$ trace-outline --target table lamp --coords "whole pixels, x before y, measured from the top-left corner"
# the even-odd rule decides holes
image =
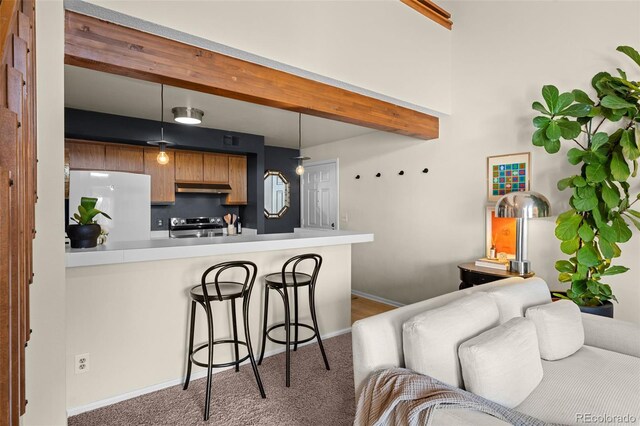
[[[496,202],[496,217],[507,218],[516,218],[516,258],[510,261],[510,270],[522,276],[531,272],[530,261],[526,260],[527,254],[527,243],[528,219],[542,217],[548,217],[550,214],[550,204],[547,198],[540,193],[529,191],[524,192],[513,192],[503,196]]]

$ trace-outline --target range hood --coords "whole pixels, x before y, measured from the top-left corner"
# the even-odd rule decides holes
[[[181,193],[199,193],[222,194],[228,194],[233,190],[229,184],[202,183],[176,182],[175,186],[176,188],[176,192]]]

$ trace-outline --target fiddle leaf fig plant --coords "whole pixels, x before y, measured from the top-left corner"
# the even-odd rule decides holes
[[[553,85],[544,86],[542,90],[543,102],[535,101],[531,107],[542,115],[533,118],[534,131],[532,138],[533,145],[544,148],[550,154],[558,153],[564,141],[574,145],[566,154],[569,164],[580,167],[578,173],[560,180],[557,185],[560,191],[571,190],[570,210],[559,215],[556,222],[555,235],[561,242],[560,249],[570,258],[554,263],[561,282],[571,284],[565,296],[559,293],[555,296],[571,299],[581,306],[597,306],[608,300],[617,300],[606,282],[606,277],[629,271],[627,267],[613,264],[614,259],[621,255],[620,244],[632,239],[632,226],[640,230],[640,211],[634,206],[640,199],[640,194],[631,194],[631,181],[638,175],[638,160],[640,156],[640,81],[632,81],[623,70],[618,69],[616,76],[604,71],[596,74],[591,81],[595,94],[593,98],[580,89],[562,93]],[[640,53],[630,46],[621,46],[616,49],[632,59],[640,71]]]
[[[73,217],[71,219],[79,225],[91,225],[96,223],[95,218],[98,215],[102,215],[108,219],[112,219],[109,215],[95,208],[98,199],[90,197],[81,197],[81,202],[78,208],[78,213],[74,213]]]

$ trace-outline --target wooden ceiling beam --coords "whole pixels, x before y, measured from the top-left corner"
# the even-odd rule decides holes
[[[452,29],[453,23],[451,19],[451,14],[430,0],[399,0],[402,2],[428,18],[450,30]]]
[[[282,109],[293,111],[428,140],[438,138],[439,122],[437,117],[330,85],[169,39],[66,10],[65,25],[65,63],[91,69],[169,85]]]

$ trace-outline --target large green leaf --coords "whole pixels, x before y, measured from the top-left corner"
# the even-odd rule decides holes
[[[556,122],[560,129],[562,138],[567,139],[573,139],[579,136],[581,132],[581,127],[578,122],[572,121],[565,119],[561,119]]]
[[[600,275],[605,276],[615,275],[627,272],[629,268],[622,266],[611,266]]]
[[[590,149],[593,151],[595,151],[603,145],[607,143],[609,141],[609,137],[607,133],[601,132],[597,132],[592,136],[591,140]]]
[[[581,188],[587,185],[587,183],[585,179],[581,176],[575,176],[572,182],[575,187]]]
[[[557,107],[558,103],[559,91],[555,86],[551,85],[545,85],[542,89],[542,95],[545,101],[549,111],[554,114],[558,112]]]
[[[557,219],[556,220],[556,224],[558,224],[567,220],[568,220],[576,214],[576,212],[574,209],[570,209],[558,215]]]
[[[599,265],[600,261],[597,250],[592,244],[588,243],[578,250],[577,257],[579,263],[585,266],[589,267],[593,267]]]
[[[580,239],[581,238],[577,237],[575,238],[570,240],[564,241],[561,242],[560,247],[561,251],[564,253],[568,255],[572,255],[573,254],[579,249],[580,245]]]
[[[633,47],[627,46],[618,46],[616,50],[621,52],[631,58],[634,62],[640,66],[640,55],[637,50],[636,51]]]
[[[609,209],[613,209],[619,205],[620,201],[620,195],[618,190],[615,185],[609,186],[609,184],[605,182],[601,187],[602,191],[602,198]]]
[[[546,127],[539,129],[534,132],[532,137],[532,141],[533,145],[542,147],[548,139],[546,136]]]
[[[572,92],[576,101],[583,104],[594,105],[595,103],[590,98],[584,91],[578,89],[574,89]]]
[[[581,215],[575,213],[569,217],[565,218],[558,223],[556,227],[555,232],[556,237],[562,241],[570,240],[576,238],[579,227],[583,219]]]
[[[635,218],[640,218],[640,212],[633,209],[627,209],[626,212],[627,213],[631,215],[637,217]]]
[[[629,241],[632,235],[632,232],[627,224],[622,217],[617,213],[613,220],[611,225],[613,229],[616,234],[616,242],[619,242],[623,243]]]
[[[558,190],[562,191],[564,190],[570,186],[574,178],[573,175],[572,177],[564,178],[559,181],[558,180],[557,186]]]
[[[549,124],[546,130],[546,135],[549,140],[557,140],[561,137],[562,133],[559,125],[557,121],[556,120],[552,120]]]
[[[550,118],[542,116],[538,116],[533,119],[533,123],[534,127],[539,128],[537,129],[544,128],[551,122]]]
[[[571,262],[564,260],[560,260],[555,262],[555,269],[560,272],[571,273],[575,272],[575,264],[574,266]]]
[[[620,140],[620,144],[622,148],[622,153],[624,157],[630,160],[637,160],[640,156],[640,150],[636,144],[635,137],[633,128],[623,132]]]
[[[571,282],[573,274],[565,272],[563,272],[558,275],[558,281],[561,282],[565,283],[566,282]]]
[[[573,103],[575,99],[573,94],[571,92],[567,92],[560,95],[559,95],[556,108],[558,112],[560,112]]]
[[[580,118],[581,117],[585,117],[589,116],[592,110],[592,107],[586,103],[577,103],[572,105],[571,105],[566,108],[558,113],[558,115],[568,116]]]
[[[533,102],[532,106],[532,110],[533,109],[546,115],[551,115],[551,114],[541,103],[536,101],[537,102]]]
[[[596,164],[591,164],[587,165],[586,169],[586,175],[588,180],[595,183],[599,183],[605,180],[609,176],[609,172],[605,164],[594,163]]]
[[[596,208],[598,204],[598,200],[596,196],[591,197],[583,198],[572,197],[572,204],[574,208],[578,211],[590,211]]]
[[[586,152],[582,150],[577,148],[571,148],[567,153],[568,161],[570,164],[575,165],[579,164],[582,160],[583,156]]]
[[[606,108],[612,109],[612,110],[629,108],[635,106],[620,97],[615,95],[606,95],[601,101],[601,105]]]
[[[640,232],[640,220],[636,219],[633,217],[629,215],[626,215],[626,216],[633,224]]]
[[[591,227],[585,222],[583,222],[578,231],[578,234],[580,238],[586,242],[590,242],[594,240],[595,233]]]
[[[552,154],[557,153],[560,149],[561,145],[560,141],[557,139],[555,140],[546,140],[544,143],[544,147],[546,151],[550,154]]]
[[[614,242],[617,240],[618,236],[616,232],[613,228],[613,227],[607,224],[603,223],[601,223],[598,227],[598,231],[601,237],[605,239],[610,242]]]
[[[621,149],[616,149],[612,155],[610,168],[612,177],[617,181],[622,182],[626,181],[630,175],[630,171],[629,166],[622,154]]]
[[[598,245],[602,254],[604,258],[609,259],[615,257],[615,251],[613,245],[607,240],[601,237],[598,241]]]

